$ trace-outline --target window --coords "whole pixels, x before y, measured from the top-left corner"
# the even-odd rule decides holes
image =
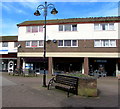
[[[59,46],[63,46],[63,40],[59,40],[58,45]]]
[[[114,23],[109,23],[111,24],[107,23],[109,24],[103,23],[101,24],[94,24],[94,30],[114,30]]]
[[[99,30],[99,24],[95,24],[94,26],[94,30]]]
[[[8,47],[8,42],[2,42],[2,47]]]
[[[100,24],[101,31],[102,30],[108,30],[108,24]]]
[[[31,46],[33,47],[37,47],[38,43],[37,45],[38,42],[36,41],[32,41]]]
[[[43,48],[44,42],[42,39],[40,42],[39,40],[39,46],[41,47],[42,46]]]
[[[109,30],[114,30],[114,23],[110,23],[112,24],[109,24]]]
[[[43,47],[43,42],[45,41],[41,40],[39,41],[26,41],[26,47]]]
[[[77,31],[77,25],[72,25],[72,31]]]
[[[38,32],[38,26],[32,26],[32,33],[37,32]]]
[[[26,28],[26,32],[31,33],[39,32],[43,32],[43,26],[27,26]]]
[[[65,25],[65,31],[71,31],[71,25]]]
[[[77,46],[77,40],[72,40],[72,46]]]
[[[18,46],[18,42],[14,42],[14,47],[17,47]]]
[[[59,31],[63,31],[63,25],[59,25]]]
[[[39,32],[43,32],[43,26],[39,26]]]
[[[26,29],[27,32],[31,32],[31,26],[27,26]]]
[[[94,43],[94,47],[101,47],[101,41],[99,40],[95,40]]]
[[[112,47],[116,47],[116,40],[110,40],[110,46]]]
[[[94,43],[94,47],[116,47],[116,40],[95,40]]]
[[[64,40],[64,46],[71,46],[71,40]]]
[[[30,47],[30,41],[26,41],[26,47]]]
[[[58,46],[61,47],[77,47],[78,45],[78,41],[76,40],[59,40],[58,42]]]
[[[72,24],[74,25],[68,24],[66,25],[59,25],[59,31],[77,31],[77,24]]]
[[[109,47],[109,40],[102,40],[102,42],[101,42],[103,47]]]

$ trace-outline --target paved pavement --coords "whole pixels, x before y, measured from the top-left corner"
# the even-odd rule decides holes
[[[98,89],[100,90],[99,97],[86,97],[78,96],[71,94],[71,95],[68,99],[66,92],[59,90],[55,89],[49,90],[47,90],[47,88],[42,87],[42,77],[41,75],[37,77],[30,77],[14,76],[10,76],[6,73],[4,72],[2,75],[2,106],[5,107],[112,107],[109,109],[115,109],[115,107],[118,107],[118,79],[115,77],[108,77],[100,78],[97,80],[98,84]],[[50,80],[51,76],[47,76],[47,84],[49,80]]]

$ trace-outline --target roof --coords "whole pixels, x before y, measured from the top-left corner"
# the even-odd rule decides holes
[[[104,22],[102,23],[109,22],[120,22],[120,16],[115,16],[111,17],[96,17],[82,18],[74,18],[64,19],[60,19],[48,20],[46,21],[47,25],[51,25],[62,24],[77,23],[97,23]],[[44,25],[44,20],[35,20],[33,21],[25,21],[19,24],[16,25],[18,26],[25,26],[40,25]]]
[[[18,36],[0,36],[0,41],[13,42],[19,41],[18,40]]]

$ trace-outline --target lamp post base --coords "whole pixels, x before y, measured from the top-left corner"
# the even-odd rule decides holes
[[[46,82],[46,74],[44,72],[43,77],[43,87],[47,87]]]

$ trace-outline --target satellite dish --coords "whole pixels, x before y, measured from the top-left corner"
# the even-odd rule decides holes
[[[53,43],[56,43],[58,41],[55,39],[53,39]]]

